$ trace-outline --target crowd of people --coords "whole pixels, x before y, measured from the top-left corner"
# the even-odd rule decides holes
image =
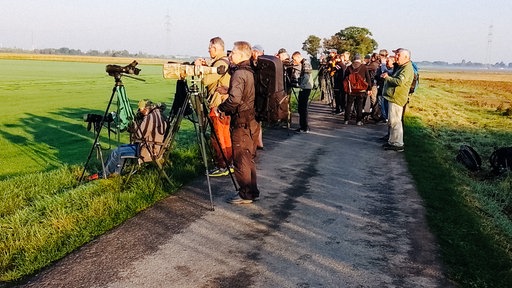
[[[231,204],[249,204],[259,199],[260,193],[257,184],[255,161],[257,149],[264,149],[261,124],[256,120],[255,113],[256,84],[254,75],[258,65],[258,57],[265,54],[263,48],[259,45],[252,46],[246,41],[235,42],[232,50],[226,51],[224,41],[219,37],[210,38],[208,49],[210,59],[198,58],[193,64],[224,68],[217,70],[224,72],[203,75],[201,81],[205,88],[210,126],[214,168],[208,171],[210,177],[225,176],[233,173],[239,186],[238,192],[227,200]],[[387,123],[390,129],[385,138],[384,150],[404,151],[402,120],[404,108],[408,100],[408,92],[414,75],[410,59],[410,52],[406,49],[400,48],[393,51],[394,55],[390,56],[385,49],[362,58],[358,53],[352,57],[349,52],[339,54],[334,50],[330,50],[326,58],[322,59],[317,79],[322,93],[322,99],[332,104],[334,115],[343,115],[343,123],[348,124],[355,118],[355,125],[363,125],[364,117],[371,117],[376,122]],[[139,112],[142,116],[142,120],[133,131],[134,140],[132,144],[122,145],[111,154],[105,164],[107,176],[119,172],[124,154],[132,156],[143,151],[141,161],[146,162],[151,161],[151,156],[146,155],[149,150],[154,154],[157,147],[148,145],[162,140],[166,124],[162,119],[160,112],[150,101],[146,100],[139,103]],[[299,89],[298,100],[299,127],[294,130],[298,133],[308,133],[311,127],[308,122],[308,108],[311,92],[315,86],[310,63],[298,50],[290,55],[283,47],[274,56],[282,61],[287,93],[290,97],[294,89]],[[152,132],[153,128],[157,130],[156,134]]]
[[[362,59],[358,53],[351,58],[350,51],[338,54],[336,50],[330,50],[328,56],[321,59],[321,65],[318,76],[321,93],[321,99],[331,104],[333,108],[333,114],[343,116],[343,123],[349,125],[352,118],[355,118],[355,124],[359,126],[364,125],[364,119],[370,119],[377,123],[387,123],[389,127],[388,134],[381,138],[387,142],[383,146],[384,150],[404,151],[403,134],[403,112],[408,102],[409,90],[414,77],[414,73],[409,49],[400,48],[391,51],[395,54],[390,56],[385,48],[376,53],[368,54]],[[358,77],[363,86],[353,84]],[[357,89],[351,89],[357,85]],[[359,76],[355,76],[356,72]]]

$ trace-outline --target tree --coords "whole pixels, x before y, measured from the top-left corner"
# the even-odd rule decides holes
[[[321,40],[322,39],[314,35],[310,35],[302,44],[303,44],[302,49],[303,50],[307,52],[311,59],[311,63],[314,69],[317,69],[319,64],[318,53],[321,47],[320,42]]]
[[[329,39],[324,39],[323,43],[324,49],[336,49],[340,53],[345,51],[349,51],[353,55],[357,53],[364,55],[372,53],[378,46],[378,43],[374,39],[370,37],[373,34],[366,28],[351,26],[338,32]]]
[[[302,50],[306,51],[311,57],[317,59],[318,57],[318,53],[321,47],[320,42],[321,40],[322,39],[314,35],[310,35],[303,43]]]

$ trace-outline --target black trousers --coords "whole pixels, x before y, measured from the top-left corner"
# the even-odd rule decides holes
[[[311,89],[303,89],[299,92],[298,97],[298,105],[299,121],[300,129],[304,131],[308,129],[309,129],[308,122],[308,108],[309,98],[311,91]]]
[[[344,117],[344,121],[349,121],[352,110],[352,105],[356,106],[354,107],[356,112],[356,120],[357,122],[362,121],[363,99],[367,96],[366,92],[357,92],[355,93],[347,94],[347,99]]]

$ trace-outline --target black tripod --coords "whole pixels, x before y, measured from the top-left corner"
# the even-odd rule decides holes
[[[180,125],[184,117],[185,117],[193,123],[195,130],[200,152],[205,169],[207,180],[209,194],[212,211],[214,210],[213,198],[209,173],[208,166],[207,148],[205,136],[208,122],[212,126],[211,120],[206,113],[208,110],[205,103],[205,98],[198,84],[201,81],[192,77],[190,86],[188,86],[185,80],[178,80],[177,84],[176,93],[169,117],[170,126],[164,143],[164,147],[170,147],[175,139],[176,135],[179,131]],[[228,167],[229,173],[233,182],[236,191],[238,191],[236,183],[231,172]],[[218,138],[214,131],[212,132],[217,143],[220,146]],[[223,152],[222,155],[227,164],[226,157]]]

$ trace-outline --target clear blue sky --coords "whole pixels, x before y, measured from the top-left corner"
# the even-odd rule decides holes
[[[231,49],[234,41],[243,40],[262,45],[268,54],[274,54],[281,46],[291,52],[301,49],[302,43],[310,34],[326,39],[348,26],[366,27],[371,31],[380,48],[391,49],[401,47],[410,48],[414,60],[458,62],[462,60],[485,63],[512,62],[512,0],[481,1],[473,0],[458,1],[454,0],[339,1],[311,0],[282,1],[210,0],[138,0],[0,0],[0,47],[31,49],[36,48],[58,48],[65,47],[83,50],[127,50],[132,53],[143,52],[151,54],[207,56],[208,39],[218,35],[225,40],[227,49]]]

